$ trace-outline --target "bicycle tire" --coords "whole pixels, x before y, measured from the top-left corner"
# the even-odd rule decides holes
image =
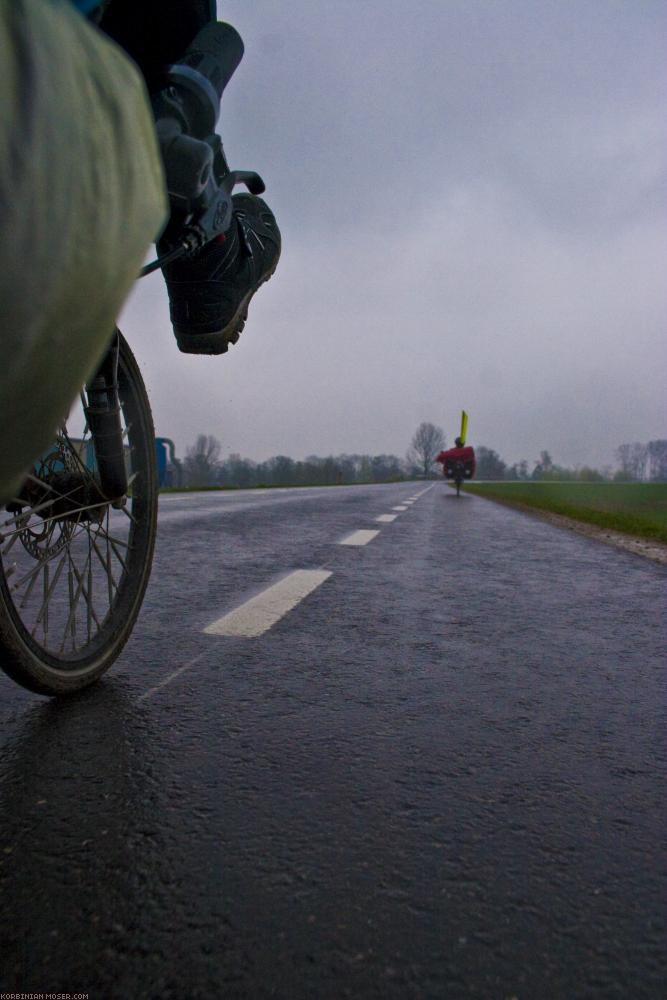
[[[93,683],[115,662],[128,639],[138,616],[150,575],[157,524],[157,475],[153,423],[148,397],[138,365],[126,341],[119,332],[118,387],[130,489],[124,506],[99,503],[86,505],[70,498],[66,518],[53,513],[71,495],[57,490],[50,484],[62,482],[64,473],[93,488],[96,468],[85,466],[87,424],[80,440],[71,437],[65,425],[59,430],[52,449],[35,464],[35,476],[30,478],[42,489],[39,502],[9,504],[0,521],[0,667],[23,687],[43,695],[62,695],[76,692]],[[77,560],[86,553],[83,571]]]

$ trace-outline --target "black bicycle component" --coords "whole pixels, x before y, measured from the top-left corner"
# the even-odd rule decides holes
[[[178,258],[196,253],[211,240],[227,231],[231,225],[233,208],[232,195],[235,186],[242,184],[253,194],[260,195],[265,191],[265,185],[260,175],[251,171],[228,171],[218,183],[211,174],[204,190],[191,198],[182,193],[173,197],[172,206],[180,206],[180,212],[175,212],[160,241],[171,249],[141,269],[139,277],[143,277]],[[190,220],[185,226],[179,222],[179,215],[184,215]],[[219,142],[218,136],[211,137]]]
[[[84,521],[100,521],[107,503],[98,481],[89,471],[82,467],[68,467],[44,469],[41,478],[32,476],[27,479],[20,492],[20,496],[13,502],[7,505],[7,510],[13,513],[21,513],[23,509],[28,507],[45,511],[49,521],[63,521],[67,520],[77,523]]]
[[[105,498],[109,500],[118,500],[127,493],[128,485],[125,462],[123,437],[120,416],[120,403],[118,393],[118,376],[119,336],[117,332],[95,376],[86,384],[87,404],[85,411],[86,418],[91,434],[99,477],[99,484]]]
[[[185,246],[178,246],[169,252],[157,258],[149,264],[144,266],[139,273],[139,277],[144,277],[154,272],[163,266],[185,255],[187,251]]]
[[[218,138],[214,134],[222,93],[243,56],[243,43],[236,30],[226,23],[215,22],[207,25],[198,33],[181,60],[169,68],[167,75],[169,86],[161,91],[153,100],[157,132],[166,172],[167,187],[173,209],[185,215],[191,214],[213,200],[216,184],[211,185],[216,154],[221,153],[216,180],[229,171]]]
[[[235,185],[244,184],[251,193],[259,195],[266,189],[262,178],[253,171],[230,171],[219,135],[214,133],[222,93],[243,56],[243,43],[235,29],[225,23],[211,23],[200,31],[181,60],[170,68],[167,75],[170,84],[153,99],[157,134],[165,169],[166,182],[171,208],[171,219],[160,241],[170,249],[140,271],[141,277],[182,256],[195,253],[213,239],[228,230],[232,221],[232,195]]]
[[[154,102],[156,118],[177,118],[184,133],[197,139],[205,139],[213,132],[218,118],[220,102],[225,88],[242,59],[244,48],[241,37],[231,25],[221,22],[213,22],[206,25],[196,36],[182,58],[167,70],[169,86],[158,95]]]

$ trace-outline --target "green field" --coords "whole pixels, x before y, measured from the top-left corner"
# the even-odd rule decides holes
[[[478,495],[512,504],[524,505],[632,535],[667,543],[667,483],[492,482],[466,484],[465,489]]]

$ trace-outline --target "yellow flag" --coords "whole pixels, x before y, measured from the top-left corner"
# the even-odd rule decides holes
[[[461,428],[460,437],[463,445],[465,445],[467,432],[468,419],[468,415],[466,411],[462,411],[461,422]]]

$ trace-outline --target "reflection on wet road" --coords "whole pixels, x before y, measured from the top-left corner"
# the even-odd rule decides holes
[[[476,498],[459,498],[441,483],[163,497],[156,567],[140,622],[120,661],[98,687],[63,704],[32,696],[0,677],[0,890],[2,894],[0,984],[4,991],[89,993],[90,998],[459,998],[662,998],[665,984],[663,835],[665,815],[664,569]],[[339,544],[355,536],[366,544]]]

